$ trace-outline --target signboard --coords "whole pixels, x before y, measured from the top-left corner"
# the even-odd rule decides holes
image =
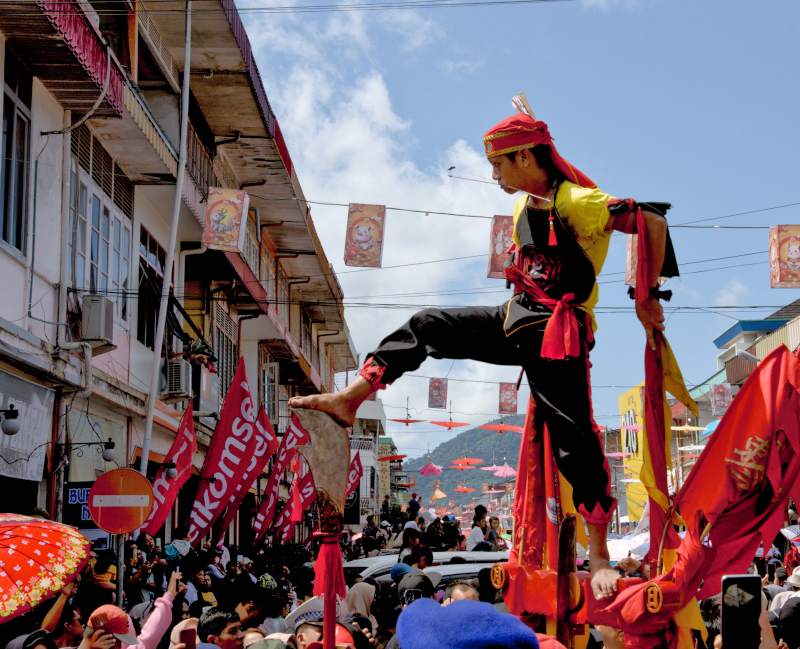
[[[431,378],[429,382],[428,408],[445,409],[447,402],[447,386],[448,382],[446,378]]]
[[[504,268],[508,259],[511,257],[508,251],[513,242],[513,216],[507,215],[494,215],[492,221],[490,235],[490,250],[487,277],[500,279],[504,278]]]
[[[153,489],[146,477],[133,469],[121,468],[104,473],[96,480],[89,493],[89,501],[88,505],[91,517],[98,527],[113,534],[122,534],[131,532],[139,528],[147,518],[154,505]]]
[[[360,485],[346,498],[343,515],[343,524],[357,525],[361,522],[360,499]]]
[[[249,197],[246,192],[239,190],[213,187],[209,187],[208,199],[202,238],[202,243],[209,248],[232,252],[242,252],[244,248],[244,242],[247,226],[247,219],[249,204]]]
[[[771,228],[769,234],[770,274],[770,287],[775,288],[800,288],[800,225],[778,225]]]
[[[65,489],[63,505],[63,522],[79,529],[96,529],[96,525],[91,516],[88,505],[89,501],[89,494],[94,481],[86,482],[69,482],[65,484]]]
[[[344,256],[345,265],[349,266],[381,268],[385,220],[385,206],[381,205],[357,204],[350,204],[349,207]]]

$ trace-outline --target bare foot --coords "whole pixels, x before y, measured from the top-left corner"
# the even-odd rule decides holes
[[[309,409],[321,411],[329,415],[341,425],[345,427],[349,427],[353,425],[358,404],[354,408],[351,402],[343,396],[343,393],[327,393],[302,397],[292,397],[288,402],[289,408],[302,409]]]
[[[611,568],[609,561],[602,557],[590,557],[591,585],[594,596],[598,600],[611,597],[617,592],[617,582],[620,578],[619,572]]]

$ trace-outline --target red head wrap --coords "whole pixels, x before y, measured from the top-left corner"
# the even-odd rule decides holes
[[[583,187],[592,188],[596,187],[595,183],[578,169],[562,158],[554,146],[553,141],[546,123],[521,112],[513,115],[503,120],[487,131],[483,138],[486,154],[489,159],[501,155],[544,144],[550,148],[552,162],[556,168],[563,173],[568,180]]]

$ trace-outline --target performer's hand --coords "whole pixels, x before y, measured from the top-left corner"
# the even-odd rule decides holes
[[[659,300],[655,298],[649,298],[645,300],[635,302],[636,314],[645,329],[647,338],[647,343],[652,350],[656,350],[654,331],[659,331],[663,332],[665,328],[663,308]]]

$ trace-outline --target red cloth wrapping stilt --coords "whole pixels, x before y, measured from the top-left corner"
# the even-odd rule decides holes
[[[342,598],[346,597],[346,585],[344,576],[342,555],[339,545],[339,534],[322,534],[318,535],[322,541],[315,566],[314,595],[322,595],[324,604],[323,619],[323,649],[335,649],[336,610],[337,596]]]

